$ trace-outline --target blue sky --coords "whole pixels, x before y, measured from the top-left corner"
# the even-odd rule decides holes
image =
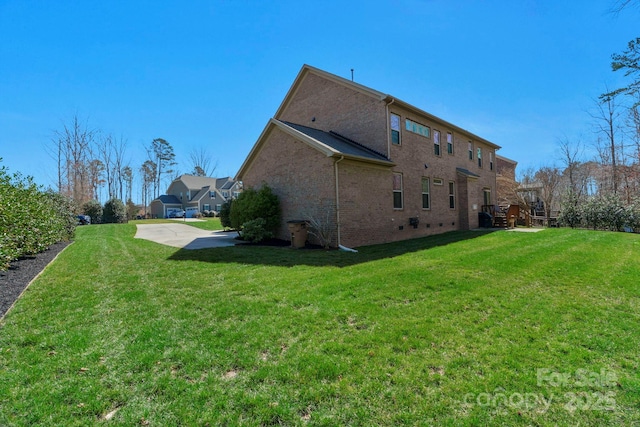
[[[173,144],[181,172],[189,172],[189,151],[205,147],[218,162],[217,176],[235,174],[304,63],[350,79],[352,67],[357,82],[399,98],[504,147],[498,153],[518,161],[520,169],[553,163],[557,157],[557,141],[565,137],[589,143],[595,139],[587,111],[606,86],[617,87],[624,81],[623,76],[610,70],[610,54],[622,51],[638,33],[638,9],[631,8],[616,16],[608,12],[614,0],[557,2],[552,0],[466,1],[443,0],[353,1],[127,1],[91,2],[0,0],[0,156],[11,171],[33,176],[39,185],[54,185],[55,163],[45,149],[55,131],[76,114],[90,126],[126,139],[130,164],[136,171],[144,160],[144,146],[160,136]]]

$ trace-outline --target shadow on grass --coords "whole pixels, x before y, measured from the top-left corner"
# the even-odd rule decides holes
[[[168,260],[181,261],[188,260],[215,263],[230,263],[264,265],[287,267],[291,267],[299,265],[344,267],[386,258],[390,258],[409,253],[419,251],[485,236],[495,230],[488,229],[481,231],[455,231],[426,237],[370,246],[358,247],[358,253],[354,253],[336,250],[308,249],[293,249],[289,247],[278,247],[239,245],[231,247],[194,250],[179,249]]]

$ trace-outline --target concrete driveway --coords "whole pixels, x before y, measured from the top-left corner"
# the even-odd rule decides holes
[[[183,224],[175,223],[166,223],[162,224],[138,224],[135,238],[143,239],[170,246],[186,249],[198,249],[234,246],[239,241],[233,240],[238,236],[236,232],[210,231],[204,230]]]

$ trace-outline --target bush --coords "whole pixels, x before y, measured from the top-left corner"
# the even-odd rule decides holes
[[[566,193],[566,195],[561,204],[561,210],[558,218],[558,222],[563,226],[568,226],[572,228],[575,228],[580,226],[582,222],[582,213],[578,198],[576,194],[572,192]]]
[[[89,200],[83,204],[82,208],[82,212],[87,215],[91,218],[91,224],[100,224],[102,221],[103,213],[103,209],[101,204],[96,200]]]
[[[126,203],[126,207],[127,215],[128,220],[134,220],[137,218],[139,211],[139,206],[138,206],[130,199],[128,199]]]
[[[231,207],[230,217],[231,221],[231,227],[239,231],[242,237],[243,227],[245,223],[260,218],[265,220],[264,229],[273,233],[277,229],[280,224],[280,207],[278,198],[268,186],[265,185],[257,191],[251,188],[245,189],[233,203]]]
[[[75,230],[78,223],[77,214],[79,210],[76,204],[72,199],[54,191],[49,190],[45,193],[45,197],[51,210],[54,214],[52,220],[57,233],[57,241],[64,240],[71,240],[75,235]]]
[[[226,229],[232,227],[231,220],[231,210],[234,198],[229,200],[222,204],[219,214],[220,219],[222,227]]]
[[[124,203],[120,200],[116,198],[113,198],[106,202],[103,211],[103,221],[106,223],[127,223],[127,214],[126,209]]]
[[[6,270],[12,261],[27,255],[31,255],[44,251],[51,245],[60,241],[72,238],[75,232],[75,207],[68,198],[53,192],[42,192],[29,176],[25,178],[18,173],[10,175],[5,167],[0,167],[0,271]]]
[[[267,221],[263,218],[256,218],[258,219],[251,220],[247,222],[242,225],[242,236],[244,240],[255,243],[258,243],[263,241],[274,237],[274,233],[266,229]]]

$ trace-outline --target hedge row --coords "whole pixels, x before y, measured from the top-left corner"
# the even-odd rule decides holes
[[[7,270],[11,262],[22,257],[36,254],[45,250],[51,245],[60,241],[71,239],[74,235],[77,221],[74,214],[75,208],[71,200],[57,193],[50,191],[42,192],[30,177],[25,178],[19,173],[10,175],[5,167],[0,167],[0,271]]]
[[[561,212],[558,219],[561,225],[568,226],[574,228],[578,227],[591,228],[595,230],[626,231],[640,231],[640,199],[636,200],[630,204],[623,203],[619,198],[614,195],[593,196],[585,199],[579,199],[572,194],[568,194],[563,201],[561,208]]]

